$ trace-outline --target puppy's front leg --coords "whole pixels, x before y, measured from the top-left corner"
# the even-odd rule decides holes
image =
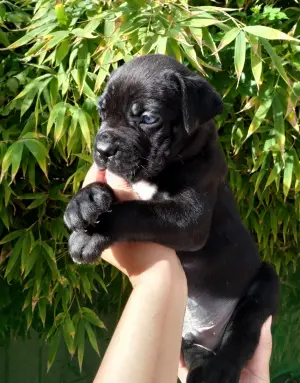
[[[192,189],[186,189],[171,199],[159,201],[155,200],[149,201],[123,201],[112,204],[110,212],[105,212],[99,217],[99,221],[93,225],[88,227],[86,232],[81,231],[72,233],[69,243],[70,254],[74,260],[86,262],[92,262],[104,249],[117,242],[156,242],[178,250],[194,250],[199,249],[204,246],[209,233],[213,208],[214,198],[212,193],[196,191]]]

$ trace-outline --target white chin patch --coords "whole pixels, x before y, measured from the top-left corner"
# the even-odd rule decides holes
[[[155,194],[156,194],[158,189],[156,185],[143,180],[142,180],[132,184],[133,189],[140,198],[140,199],[145,200],[151,200]]]

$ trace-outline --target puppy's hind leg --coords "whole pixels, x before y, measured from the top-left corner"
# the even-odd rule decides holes
[[[200,364],[189,372],[187,383],[238,383],[240,378],[241,370],[252,357],[258,344],[262,325],[270,315],[275,315],[278,306],[279,288],[279,280],[272,266],[266,263],[262,263],[258,272],[247,292],[238,305],[226,329],[220,345],[216,351],[216,355],[210,358],[202,359]]]

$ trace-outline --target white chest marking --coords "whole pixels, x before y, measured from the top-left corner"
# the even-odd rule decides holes
[[[143,200],[151,200],[158,190],[157,185],[149,183],[149,182],[142,180],[132,184],[133,189],[139,197]]]

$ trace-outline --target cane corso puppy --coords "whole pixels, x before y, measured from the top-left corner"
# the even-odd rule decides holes
[[[94,161],[100,170],[106,169],[126,179],[140,196],[140,200],[116,202],[113,190],[106,184],[94,183],[84,188],[71,199],[64,217],[65,223],[72,232],[69,242],[69,251],[74,261],[80,263],[92,263],[100,256],[101,252],[115,242],[128,241],[143,241],[160,243],[176,250],[186,274],[188,283],[188,300],[184,322],[182,348],[185,361],[189,368],[188,383],[237,383],[243,367],[253,354],[258,343],[262,324],[277,309],[279,282],[272,266],[261,261],[255,243],[243,225],[237,210],[232,193],[226,181],[227,166],[218,142],[217,132],[213,118],[223,110],[222,100],[216,91],[203,79],[172,58],[162,55],[148,55],[139,57],[117,69],[111,76],[99,102],[101,126],[95,140]]]

